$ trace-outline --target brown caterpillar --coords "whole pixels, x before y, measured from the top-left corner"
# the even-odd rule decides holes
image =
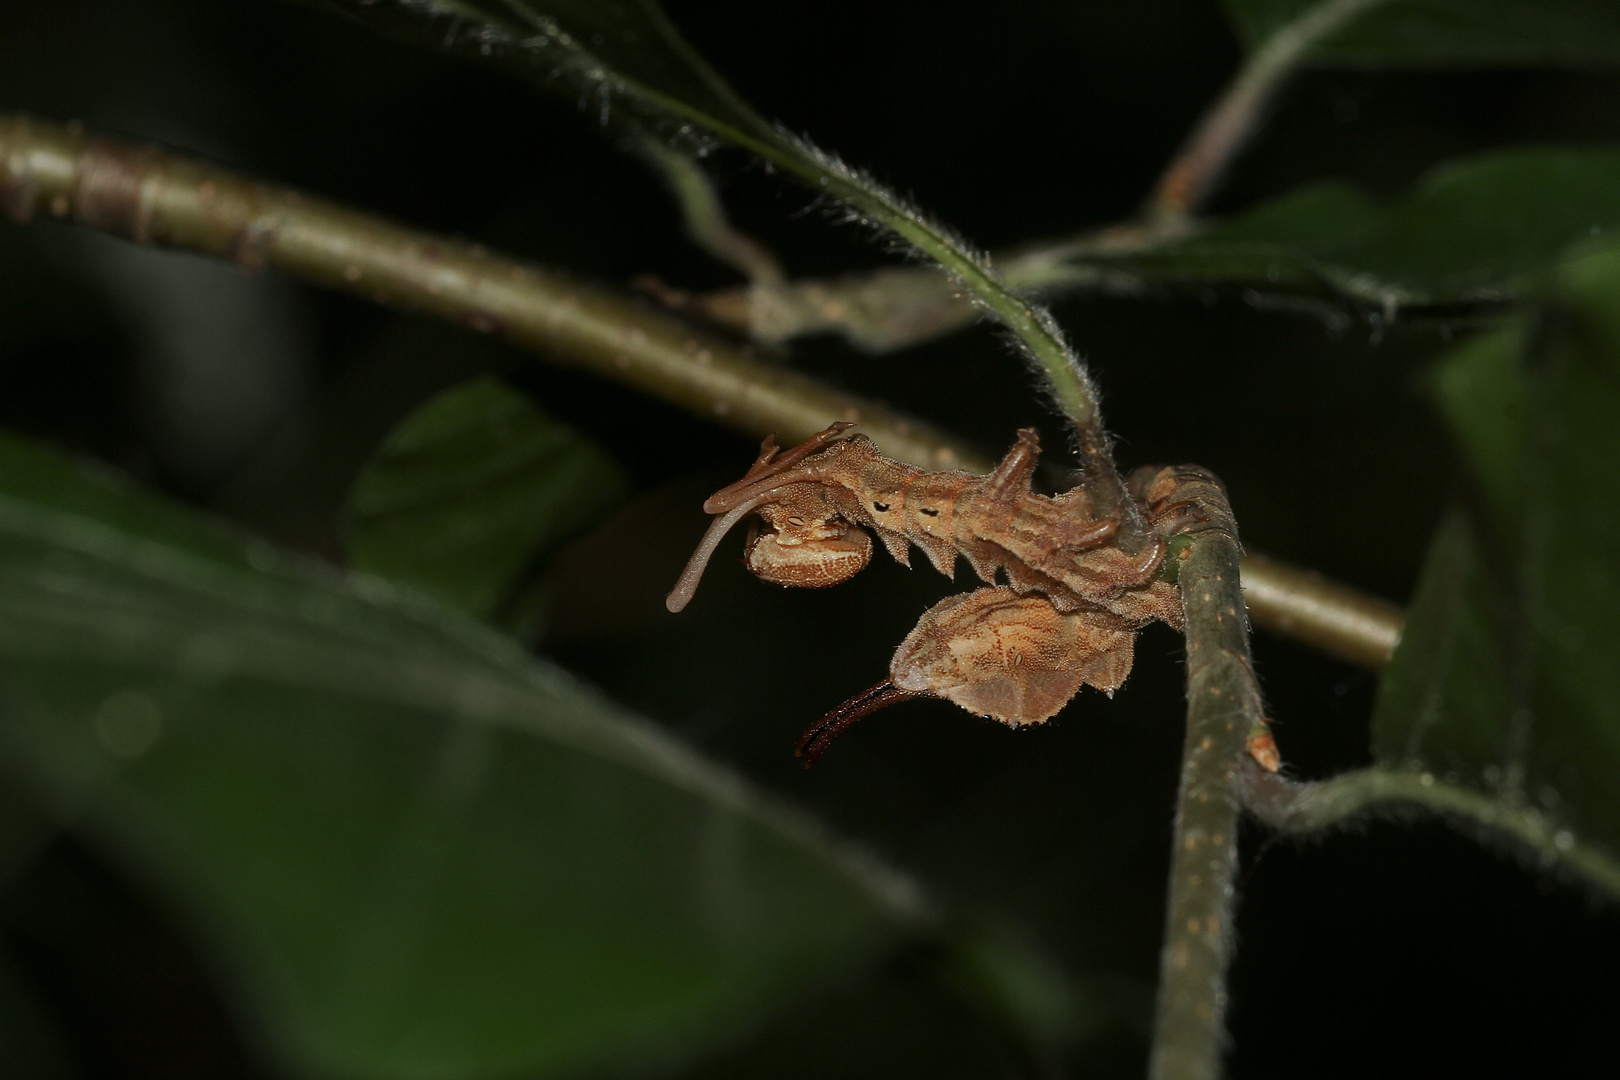
[[[837,437],[852,424],[838,422],[784,454],[768,438],[750,472],[703,503],[705,512],[718,515],[666,602],[671,612],[684,609],[721,537],[743,518],[758,513],[768,528],[751,536],[745,558],[750,569],[765,580],[784,585],[822,587],[846,580],[870,562],[871,540],[858,526],[873,530],[896,561],[909,566],[909,546],[918,545],[941,573],[953,578],[957,554],[963,555],[983,582],[994,584],[999,569],[1016,592],[1045,594],[1061,612],[1104,606],[1153,579],[1166,547],[1156,534],[1136,557],[1107,544],[1119,522],[1094,516],[1086,489],[1078,487],[1054,497],[1033,494],[1030,483],[1040,450],[1037,432],[1026,428],[995,470],[983,477],[959,471],[932,472],[884,458],[867,436]],[[1172,614],[1155,609],[1144,621]]]
[[[768,437],[747,475],[708,498],[703,510],[716,516],[665,603],[673,613],[686,607],[722,537],[745,518],[756,514],[766,527],[750,531],[744,562],[759,578],[784,586],[825,587],[847,580],[870,563],[873,531],[896,560],[909,567],[909,546],[918,545],[940,572],[952,578],[959,554],[990,587],[949,598],[929,610],[895,653],[888,680],[837,707],[803,735],[798,749],[812,764],[835,735],[855,721],[894,701],[919,695],[944,697],[971,711],[1017,727],[1052,717],[1086,683],[1113,694],[1132,667],[1135,631],[1157,619],[1184,626],[1179,591],[1156,577],[1168,548],[1165,538],[1189,524],[1207,520],[1197,491],[1220,483],[1201,469],[1137,470],[1129,489],[1155,530],[1139,553],[1128,554],[1112,543],[1119,521],[1097,516],[1083,486],[1049,497],[1033,493],[1030,485],[1040,449],[1037,432],[1025,428],[995,470],[983,476],[957,471],[934,472],[886,459],[866,436],[840,437],[852,424],[838,422],[785,453]],[[1268,768],[1276,768],[1274,748],[1251,750]]]

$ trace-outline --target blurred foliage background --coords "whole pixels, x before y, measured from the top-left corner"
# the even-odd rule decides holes
[[[927,701],[865,723],[808,774],[789,753],[799,730],[877,677],[918,612],[949,591],[937,577],[881,563],[834,593],[785,593],[717,564],[692,610],[673,618],[661,601],[704,525],[698,504],[752,460],[752,443],[652,399],[540,362],[493,339],[267,275],[44,222],[0,228],[0,424],[323,562],[365,550],[416,483],[399,422],[446,389],[493,372],[520,394],[501,406],[531,438],[523,460],[567,461],[568,518],[520,525],[536,574],[503,623],[611,700],[579,709],[628,710],[923,882],[948,929],[893,931],[890,912],[775,833],[769,813],[740,826],[773,884],[752,896],[759,928],[716,943],[650,902],[645,866],[713,841],[653,795],[600,796],[640,783],[538,752],[508,733],[460,753],[509,765],[469,815],[423,828],[441,902],[340,915],[379,928],[353,950],[327,1014],[298,1017],[297,965],[255,965],[218,946],[236,916],[166,870],[193,855],[153,854],[107,821],[182,813],[141,786],[85,812],[11,757],[0,784],[0,1071],[8,1076],[550,1075],[831,1076],[1121,1076],[1141,1073],[1159,938],[1182,713],[1179,641],[1161,627],[1144,635],[1134,678],[1112,703],[1088,692],[1052,725],[1017,734]],[[311,11],[265,0],[64,0],[0,8],[2,107],[153,140],[410,223],[612,283],[646,273],[697,291],[737,280],[687,242],[664,186],[585,107]],[[680,28],[759,110],[863,165],[989,248],[1126,218],[1242,55],[1236,32],[1210,0],[1025,0],[986,9],[922,2],[779,4],[668,2]],[[1231,1014],[1233,1075],[1429,1075],[1437,1069],[1614,1067],[1620,924],[1612,907],[1566,877],[1414,816],[1302,843],[1246,836]],[[1256,306],[1239,290],[1163,286],[1135,296],[1070,296],[1056,310],[1100,382],[1122,465],[1197,460],[1226,480],[1248,544],[1397,600],[1409,598],[1447,503],[1470,488],[1433,397],[1432,362],[1479,318],[1383,321]],[[1451,158],[1525,144],[1608,144],[1620,137],[1620,78],[1608,72],[1530,70],[1307,71],[1297,78],[1210,207],[1221,215],[1328,177],[1394,199]],[[260,815],[284,813],[263,844],[314,844],[339,824],[273,798],[232,802],[250,784],[327,785],[388,837],[385,807],[445,761],[434,722],[268,691],[242,696],[229,720],[245,771],[209,779],[206,747],[186,798],[233,808],[250,836]],[[981,328],[886,357],[865,356],[828,337],[796,343],[780,360],[902,407],[997,452],[1021,424],[1058,432],[1029,374],[996,332]],[[1285,760],[1305,779],[1366,765],[1376,677],[1263,634],[1254,645]],[[882,264],[887,256],[854,230],[831,227],[805,193],[735,153],[709,159],[733,219],[805,277]],[[486,838],[499,865],[572,861],[603,890],[563,913],[458,901],[451,836]],[[8,675],[8,716],[71,712],[138,741],[142,723],[118,680],[63,661],[50,676]],[[559,1037],[607,1022],[579,1002],[668,979],[673,991],[581,1048],[524,1050],[529,1017],[501,1000],[544,1001]],[[298,894],[299,919],[341,919],[318,879],[358,857],[334,839],[326,856],[285,861],[312,881],[261,880],[250,866],[222,890],[280,912],[274,889]],[[528,922],[581,919],[625,943],[613,975],[523,942]],[[185,613],[212,626],[327,602],[290,561],[277,594]],[[408,637],[337,593],[332,657],[397,647]],[[425,940],[450,954],[500,958],[467,990],[402,943]],[[768,956],[731,983],[682,950]],[[186,689],[153,676],[140,699],[183,712]],[[450,579],[434,595],[481,616],[493,603]],[[51,481],[101,507],[101,478],[65,473]],[[405,675],[379,673],[330,683],[360,698]],[[398,984],[410,1007],[333,1001]],[[558,810],[526,784],[593,793]],[[518,686],[515,660],[475,660]],[[331,738],[331,709],[364,736]],[[741,919],[722,895],[704,917]],[[443,919],[437,938],[409,920]]]

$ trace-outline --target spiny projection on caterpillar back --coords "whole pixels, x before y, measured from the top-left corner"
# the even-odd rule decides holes
[[[1112,695],[1131,671],[1136,631],[1155,620],[1185,628],[1179,590],[1161,572],[1171,536],[1209,522],[1220,481],[1197,467],[1137,470],[1128,486],[1154,531],[1140,551],[1129,554],[1112,543],[1119,519],[1096,515],[1084,484],[1051,497],[1032,492],[1031,481],[1040,450],[1037,432],[1026,428],[996,468],[984,476],[958,471],[929,471],[885,458],[865,435],[843,436],[851,424],[838,421],[785,453],[768,437],[750,471],[706,500],[703,510],[716,516],[666,602],[673,613],[687,606],[721,538],[743,519],[758,516],[745,547],[745,564],[760,578],[784,586],[825,587],[847,580],[870,563],[873,532],[897,561],[909,566],[910,547],[919,546],[939,571],[952,578],[959,554],[989,587],[949,598],[927,611],[893,656],[889,678],[833,710],[804,734],[798,750],[812,764],[840,730],[885,705],[914,696],[937,696],[1014,727],[1050,719],[1086,684]],[[1262,728],[1250,740],[1250,753],[1269,770],[1278,768],[1275,746]]]

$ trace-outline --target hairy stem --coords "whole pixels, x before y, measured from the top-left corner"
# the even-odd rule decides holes
[[[1224,1038],[1225,978],[1230,955],[1239,810],[1238,777],[1250,732],[1265,722],[1249,653],[1247,625],[1239,578],[1239,548],[1234,534],[1223,527],[1199,532],[1188,550],[1179,576],[1187,619],[1188,714],[1173,845],[1169,896],[1149,1073],[1152,1080],[1210,1080],[1219,1075]]]
[[[1220,97],[1189,136],[1161,176],[1147,202],[1146,217],[1154,223],[1176,223],[1191,216],[1211,192],[1239,150],[1247,143],[1283,82],[1294,72],[1311,48],[1361,14],[1387,0],[1326,0],[1295,21],[1284,26],[1254,51]]]
[[[756,438],[773,431],[789,442],[806,439],[834,419],[857,420],[889,456],[926,467],[988,472],[994,459],[916,419],[758,359],[736,345],[610,289],[426,232],[407,229],[366,214],[165,151],[87,135],[77,128],[0,115],[0,206],[20,222],[40,213],[102,229],[134,240],[213,254],[253,267],[269,267],[381,303],[425,311],[482,331],[499,332],[554,362],[576,366],[674,403]],[[1382,655],[1388,627],[1364,614],[1383,603],[1253,555],[1245,562],[1244,579],[1255,624],[1325,647],[1331,627],[1345,651],[1368,657]],[[1301,595],[1301,581],[1316,580],[1316,591]]]
[[[1139,221],[1120,223],[1070,239],[1034,243],[995,258],[1003,283],[1019,296],[1038,297],[1079,289],[1131,292],[1143,288],[1140,278],[1102,263],[1086,264],[1086,257],[1115,256],[1183,238],[1198,228],[1193,216],[1258,127],[1280,89],[1314,46],[1384,0],[1327,0],[1276,33],[1251,55],[1169,162],[1147,198]],[[915,268],[890,268],[833,279],[764,283],[698,298],[696,305],[761,341],[778,343],[803,334],[836,330],[860,348],[881,354],[956,331],[973,322],[973,307],[945,283]]]
[[[554,18],[515,0],[507,0],[505,17],[487,28],[504,36],[517,27],[568,54],[544,66],[592,90],[639,100],[663,118],[687,122],[759,158],[854,211],[857,221],[887,232],[940,266],[989,314],[1009,330],[1041,374],[1058,408],[1077,431],[1076,444],[1098,514],[1120,519],[1114,542],[1132,554],[1148,543],[1149,533],[1113,462],[1094,388],[1081,360],[1048,312],[1011,290],[987,258],[884,185],[780,127],[767,124],[735,96],[649,4],[641,13],[682,65],[703,84],[702,103],[624,75],[567,30],[571,20]],[[449,3],[417,4],[423,14],[453,17],[445,45],[455,44],[458,11]],[[371,0],[344,0],[343,8],[371,8]]]
[[[1304,835],[1324,831],[1369,814],[1391,815],[1403,807],[1435,814],[1488,842],[1494,840],[1543,867],[1562,867],[1581,876],[1611,896],[1620,894],[1620,862],[1596,847],[1584,843],[1552,817],[1520,801],[1467,788],[1423,772],[1377,767],[1350,772],[1320,782],[1296,783],[1254,767],[1244,769],[1243,795],[1246,808],[1263,822],[1285,833]]]
[[[1058,408],[1075,428],[1077,451],[1099,516],[1117,516],[1121,522],[1114,541],[1127,553],[1136,553],[1147,542],[1148,530],[1115,465],[1098,404],[1098,393],[1078,356],[1069,347],[1050,313],[1011,291],[984,262],[963,258],[960,252],[940,240],[937,233],[905,217],[889,225],[950,271],[1021,341],[1041,373]]]

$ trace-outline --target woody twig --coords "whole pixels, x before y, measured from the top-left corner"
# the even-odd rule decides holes
[[[414,230],[286,187],[276,186],[171,151],[87,133],[80,127],[0,114],[0,208],[20,223],[41,216],[82,224],[141,242],[212,254],[251,269],[270,268],[380,304],[427,312],[482,332],[500,334],[550,362],[574,366],[653,395],[756,438],[775,431],[788,443],[808,438],[834,418],[855,421],[890,457],[927,467],[987,471],[994,462],[987,455],[916,418],[755,357],[744,347],[612,288],[435,234]],[[1381,665],[1399,628],[1399,611],[1389,604],[1252,555],[1243,568],[1254,623],[1373,667]]]

